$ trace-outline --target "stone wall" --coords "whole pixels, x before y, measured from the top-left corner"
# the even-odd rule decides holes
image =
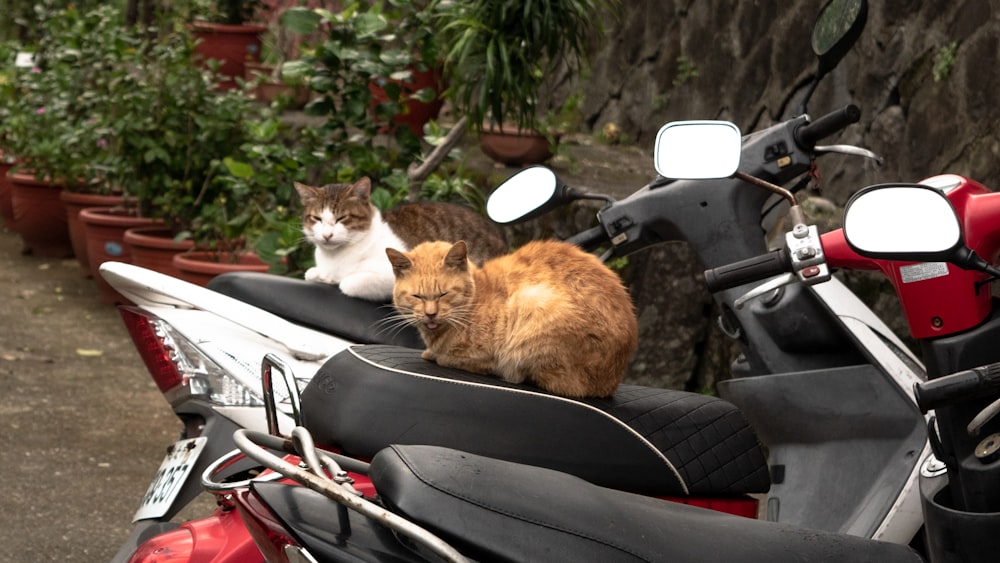
[[[808,107],[814,118],[851,102],[862,108],[862,120],[829,142],[854,144],[871,149],[886,159],[881,168],[855,157],[829,156],[820,159],[820,195],[841,206],[861,186],[890,181],[907,182],[946,172],[968,175],[990,186],[1000,186],[1000,71],[1000,7],[988,0],[908,2],[901,0],[872,0],[867,25],[856,47],[819,87]],[[591,73],[580,82],[560,86],[556,92],[584,91],[583,120],[595,132],[612,123],[638,145],[649,147],[660,124],[679,119],[727,119],[749,132],[798,113],[800,97],[816,65],[808,41],[821,1],[758,0],[754,1],[629,0],[620,20],[608,22],[608,40],[595,53]],[[736,351],[714,325],[714,306],[697,278],[700,271],[683,244],[671,244],[631,258],[628,272],[644,338],[627,380],[679,388],[704,389],[724,375]],[[907,332],[893,297],[881,281],[854,274],[852,284],[901,335]]]

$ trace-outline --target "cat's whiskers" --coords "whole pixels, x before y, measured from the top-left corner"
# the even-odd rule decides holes
[[[461,306],[457,306],[451,309],[446,317],[442,317],[440,321],[463,329],[467,329],[472,325],[473,311],[471,307],[472,306],[465,305]]]
[[[394,336],[398,334],[408,326],[417,326],[421,322],[411,314],[408,315],[400,313],[385,317],[374,324],[379,332],[387,332]]]

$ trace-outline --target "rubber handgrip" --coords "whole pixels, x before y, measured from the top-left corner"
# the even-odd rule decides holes
[[[799,145],[808,149],[812,149],[818,140],[836,133],[859,120],[861,115],[860,108],[853,104],[849,104],[841,109],[834,111],[796,129],[794,134],[796,141]]]
[[[1000,362],[955,373],[929,381],[916,383],[914,387],[915,398],[918,406],[924,414],[928,411],[957,401],[1000,392]]]
[[[709,291],[713,293],[764,279],[790,271],[790,259],[785,249],[780,249],[769,253],[704,271],[704,277]]]

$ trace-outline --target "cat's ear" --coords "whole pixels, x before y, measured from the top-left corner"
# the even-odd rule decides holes
[[[466,242],[460,240],[454,244],[448,252],[444,260],[444,267],[462,270],[468,270],[468,250]]]
[[[370,178],[366,176],[361,178],[351,186],[351,192],[353,196],[365,201],[369,201],[371,194],[371,182]]]
[[[386,248],[386,254],[391,264],[394,275],[398,278],[406,274],[412,267],[412,262],[404,253],[392,248]]]
[[[306,202],[317,197],[319,189],[297,182],[292,182],[302,202]]]

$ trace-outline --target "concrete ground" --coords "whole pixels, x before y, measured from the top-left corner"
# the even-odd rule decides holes
[[[82,277],[77,261],[21,256],[21,239],[10,231],[0,230],[0,465],[0,562],[72,561],[108,562],[129,531],[131,518],[168,445],[175,440],[181,426],[144,368],[114,307],[100,303],[95,282]]]

